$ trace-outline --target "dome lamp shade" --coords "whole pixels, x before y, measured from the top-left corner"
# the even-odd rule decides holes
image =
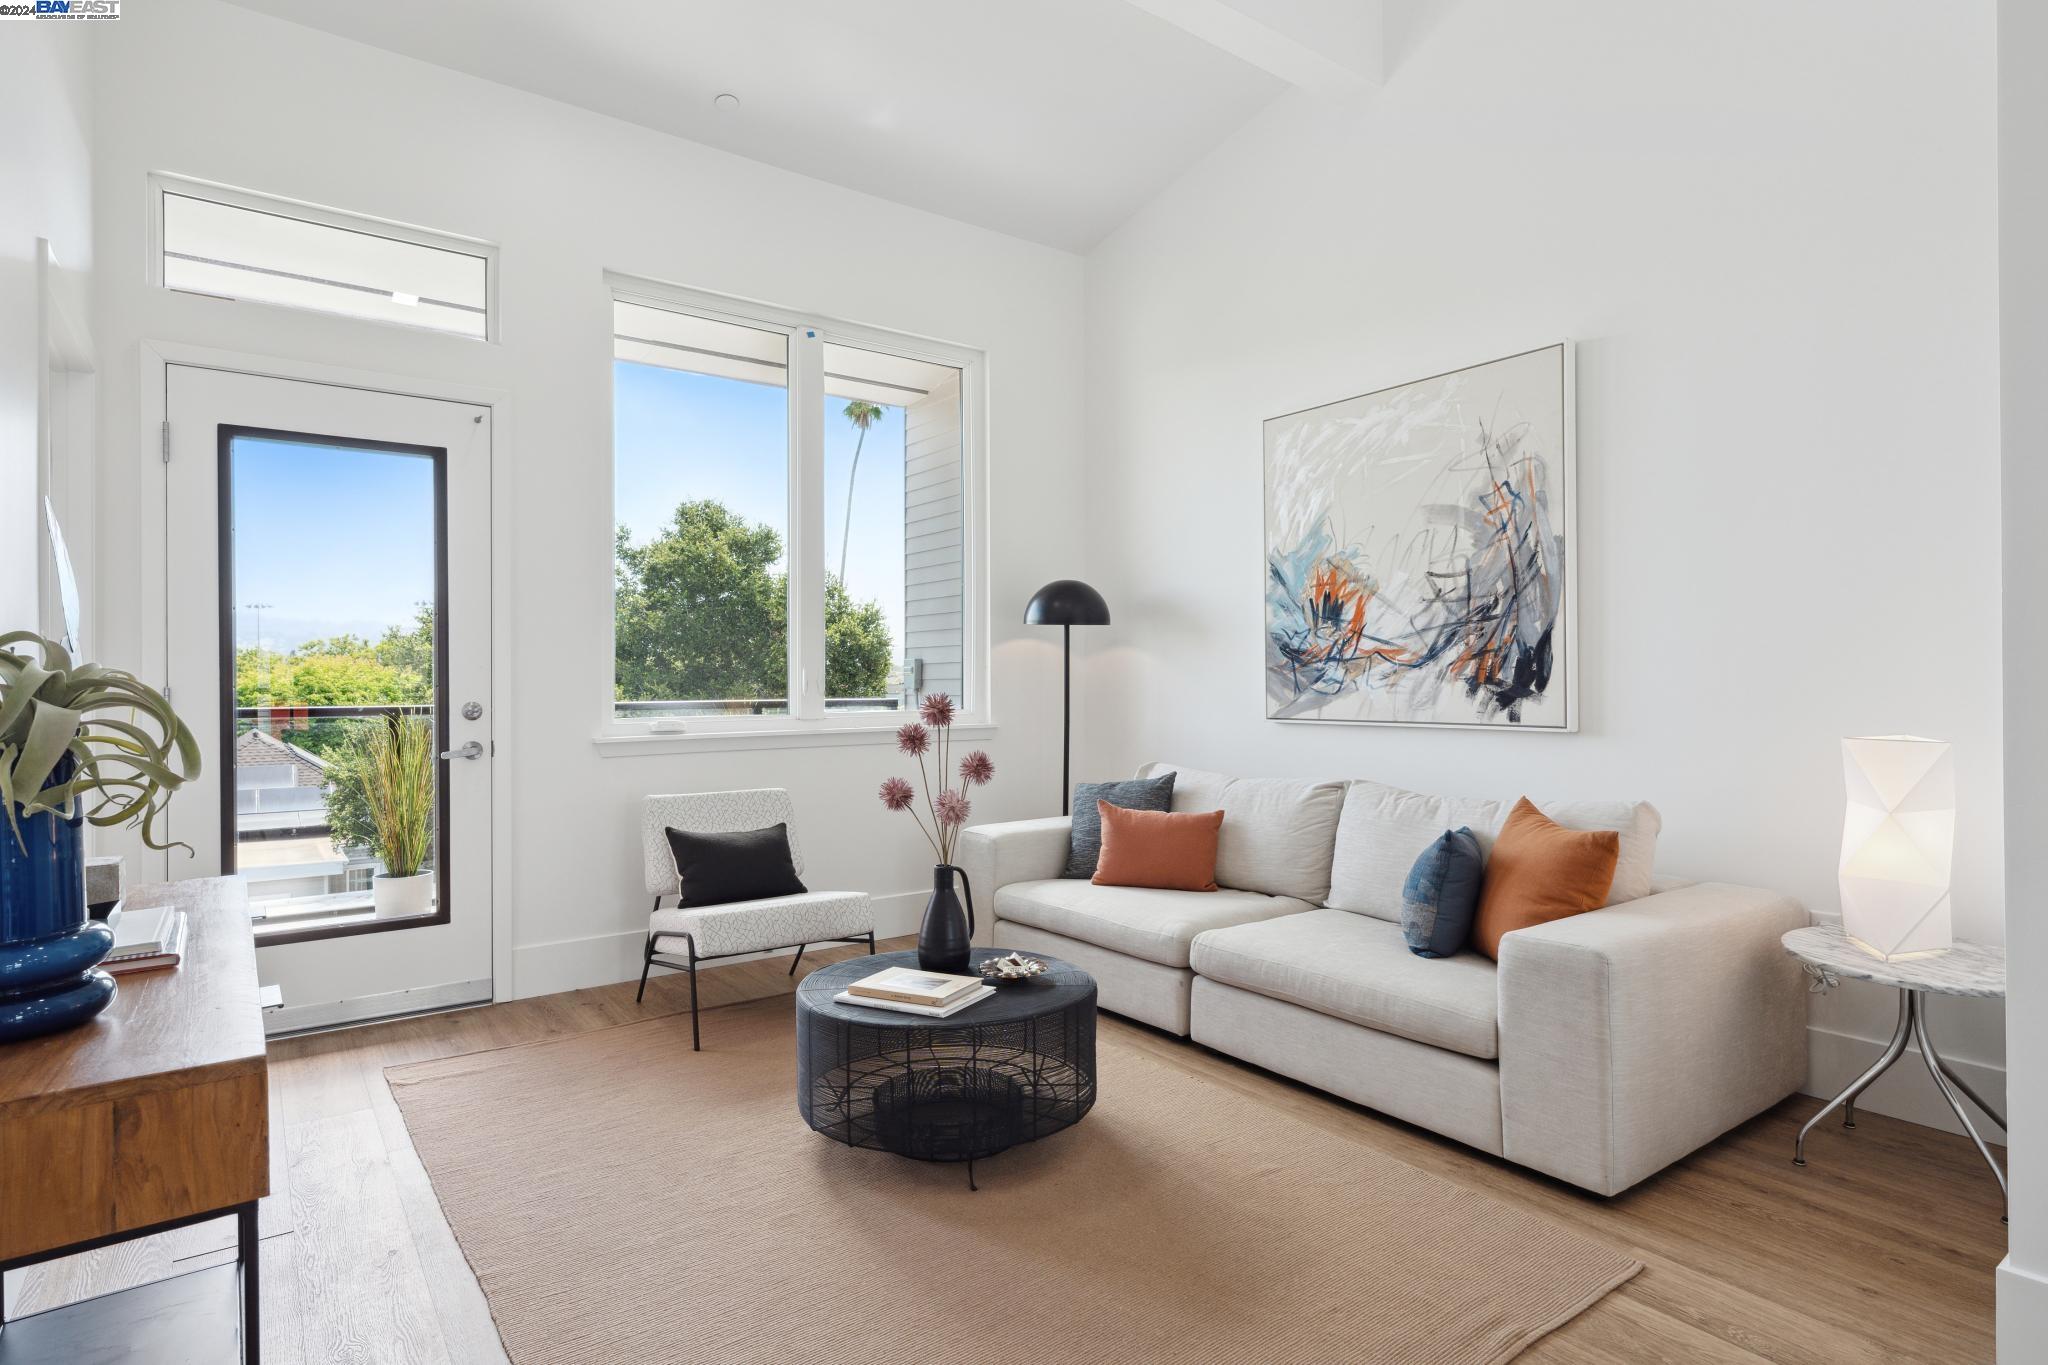
[[[1046,583],[1031,599],[1024,614],[1024,623],[1035,625],[1106,625],[1111,623],[1110,609],[1101,594],[1087,583],[1071,578]]]

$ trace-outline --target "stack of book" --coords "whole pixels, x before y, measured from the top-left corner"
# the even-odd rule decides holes
[[[180,963],[186,935],[186,913],[174,907],[125,908],[115,930],[115,945],[108,957],[99,966],[107,972],[117,974],[176,966]]]
[[[876,973],[849,986],[835,997],[835,1002],[944,1019],[996,993],[996,988],[976,977],[929,972],[914,968],[894,967]]]

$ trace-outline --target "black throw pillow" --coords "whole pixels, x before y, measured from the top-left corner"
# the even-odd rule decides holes
[[[678,907],[695,908],[803,893],[807,890],[794,869],[786,822],[761,829],[718,833],[688,832],[672,828],[666,830],[680,886]]]

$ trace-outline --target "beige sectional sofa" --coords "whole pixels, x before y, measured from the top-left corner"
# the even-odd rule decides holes
[[[1224,809],[1214,893],[1101,886],[1061,877],[1069,846],[1065,817],[968,828],[956,854],[984,905],[995,945],[1059,956],[1096,976],[1101,1006],[1604,1195],[1617,1194],[1796,1090],[1806,1071],[1806,1008],[1801,976],[1778,939],[1808,918],[1795,901],[1774,892],[1720,883],[1686,883],[1653,875],[1659,816],[1647,803],[1537,803],[1561,824],[1620,831],[1621,855],[1607,908],[1506,935],[1498,964],[1473,951],[1427,960],[1408,952],[1399,923],[1401,886],[1417,854],[1446,829],[1469,825],[1487,848],[1513,802],[1433,797],[1375,783],[1249,779],[1153,763],[1140,776],[1175,770],[1174,810]]]

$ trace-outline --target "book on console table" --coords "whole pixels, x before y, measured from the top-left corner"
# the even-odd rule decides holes
[[[855,995],[851,989],[839,993],[833,998],[837,1003],[941,1019],[947,1018],[997,993],[997,988],[991,985],[980,984],[964,995],[942,1006],[927,1006],[870,996]]]
[[[108,973],[117,974],[178,966],[182,959],[187,927],[186,912],[174,906],[128,911],[117,928],[114,949],[100,965]]]
[[[928,971],[904,967],[891,967],[855,982],[847,988],[847,993],[859,997],[933,1008],[942,1008],[973,993],[985,984],[979,977]]]

